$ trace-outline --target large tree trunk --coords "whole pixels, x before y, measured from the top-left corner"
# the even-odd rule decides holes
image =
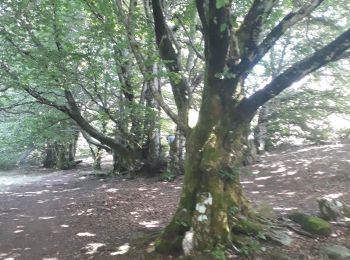
[[[247,127],[244,123],[232,125],[225,124],[224,114],[222,120],[216,121],[219,123],[214,127],[209,127],[199,124],[187,139],[186,149],[185,174],[183,189],[179,206],[171,222],[165,230],[158,246],[157,250],[161,252],[181,252],[183,240],[186,232],[193,232],[193,249],[196,251],[211,250],[220,244],[225,245],[233,239],[231,230],[235,225],[239,225],[238,220],[242,217],[246,217],[250,215],[249,204],[243,193],[239,178],[239,168],[241,164],[243,147],[241,142],[243,133]]]

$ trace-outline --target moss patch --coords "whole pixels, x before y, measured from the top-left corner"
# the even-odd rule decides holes
[[[307,231],[318,235],[330,235],[332,231],[332,229],[331,224],[324,220],[320,218],[312,216],[309,216],[305,214],[301,213],[294,213],[290,215],[289,214],[289,218],[295,222],[301,225],[302,228]]]
[[[309,217],[307,222],[303,225],[302,226],[305,230],[316,234],[323,235],[330,235],[332,231],[331,225],[326,221],[317,217]]]
[[[246,219],[242,219],[236,224],[232,227],[233,232],[237,232],[249,235],[257,235],[264,231],[264,226],[256,222]]]

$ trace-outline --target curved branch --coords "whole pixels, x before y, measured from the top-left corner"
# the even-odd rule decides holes
[[[337,61],[350,47],[350,28],[334,40],[308,57],[296,63],[278,76],[271,82],[262,89],[257,91],[249,98],[244,100],[241,104],[250,114],[254,114],[259,107],[291,85],[302,78],[333,61]]]
[[[96,129],[87,121],[82,116],[80,112],[80,110],[72,94],[67,88],[64,92],[69,105],[69,109],[67,112],[68,115],[84,130],[92,137],[107,145],[118,152],[121,155],[126,157],[127,158],[131,156],[131,152],[122,144],[116,140],[112,138],[107,136]]]
[[[83,136],[88,143],[100,148],[101,148],[108,152],[112,152],[111,151],[110,147],[104,145],[98,142],[97,142],[90,137],[88,133],[81,129],[81,132]]]

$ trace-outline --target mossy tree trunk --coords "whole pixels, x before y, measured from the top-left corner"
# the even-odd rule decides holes
[[[247,198],[243,194],[239,178],[239,174],[243,152],[242,136],[248,127],[248,123],[240,115],[236,116],[231,113],[223,113],[224,108],[221,104],[226,103],[221,101],[219,95],[216,102],[212,102],[211,115],[206,113],[206,118],[202,117],[200,121],[187,138],[186,148],[185,173],[183,189],[180,203],[175,215],[163,234],[157,249],[161,252],[181,251],[183,238],[187,231],[193,231],[193,245],[195,249],[200,251],[212,249],[219,244],[225,245],[232,240],[231,233],[232,226],[237,225],[239,218],[252,216]]]
[[[96,152],[94,149],[92,145],[89,145],[90,150],[93,160],[93,169],[97,170],[101,170],[101,163],[102,159],[103,151],[101,147],[97,147]]]
[[[55,142],[54,144],[47,144],[45,148],[43,164],[44,169],[45,168],[55,168],[63,170],[69,169],[76,165],[74,160],[75,156],[75,151],[74,146],[76,146],[72,143],[59,143]]]

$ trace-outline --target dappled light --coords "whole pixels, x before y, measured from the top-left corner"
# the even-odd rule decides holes
[[[37,219],[42,220],[47,220],[57,218],[54,216],[42,216],[44,217],[40,217]]]
[[[159,221],[142,221],[144,222],[139,222],[139,224],[147,228],[152,228],[159,227],[159,223],[160,225]]]
[[[350,153],[349,145],[339,144],[330,145],[305,147],[293,147],[279,153],[269,153],[261,156],[257,164],[244,168],[242,172],[242,178],[241,182],[248,194],[259,196],[259,200],[265,200],[269,202],[273,209],[284,214],[296,210],[301,210],[312,213],[318,211],[317,198],[322,197],[337,199],[350,198],[349,181],[349,175],[347,169],[350,169],[350,161],[348,157]]]
[[[86,255],[92,255],[97,253],[99,249],[100,249],[106,246],[104,243],[90,243],[82,249],[84,249],[86,250]]]
[[[68,172],[64,174],[60,172],[41,177],[41,182],[35,182],[21,186],[13,184],[11,189],[0,191],[0,197],[5,203],[0,206],[0,223],[1,235],[8,237],[8,242],[0,244],[0,259],[23,257],[38,255],[34,259],[50,258],[71,259],[63,256],[71,251],[64,250],[73,246],[78,254],[89,256],[99,255],[103,252],[111,256],[126,254],[131,246],[123,244],[127,239],[142,230],[157,230],[166,224],[164,217],[169,218],[172,211],[177,203],[177,197],[181,189],[181,180],[175,183],[159,182],[152,180],[131,180],[123,179],[119,182],[112,182],[108,180],[102,180],[85,175],[84,179],[76,172]],[[14,238],[21,247],[12,248]],[[37,247],[38,243],[43,243],[45,248]],[[117,240],[122,246],[114,247]],[[39,251],[48,252],[44,257]],[[106,252],[106,245],[110,248]],[[117,234],[111,237],[110,234]],[[28,260],[34,257],[27,257]]]
[[[129,251],[130,247],[129,243],[126,243],[122,245],[117,248],[117,251],[113,252],[110,253],[110,255],[114,256],[118,255],[122,255],[127,253]]]
[[[95,234],[93,234],[89,232],[82,232],[75,234],[80,237],[93,237],[97,235]]]
[[[135,233],[158,230],[164,227],[174,209],[182,187],[181,178],[174,183],[158,182],[152,180],[138,179],[132,180],[122,179],[118,182],[106,179],[102,180],[89,177],[81,179],[79,174],[74,173],[57,178],[53,175],[43,178],[41,184],[20,187],[2,191],[0,195],[8,201],[1,206],[0,219],[0,226],[7,236],[22,241],[28,241],[34,229],[37,235],[52,245],[48,249],[47,259],[53,258],[61,259],[65,252],[58,249],[58,239],[68,247],[74,244],[77,252],[89,258],[103,254],[115,257],[126,255],[131,247],[127,240]],[[270,154],[262,156],[259,163],[242,169],[241,182],[249,196],[259,198],[255,201],[259,207],[260,201],[267,201],[273,210],[278,214],[286,214],[302,209],[307,212],[316,211],[316,199],[320,196],[339,199],[350,196],[344,180],[345,174],[341,169],[348,168],[350,160],[345,160],[335,163],[327,163],[327,158],[334,156],[341,157],[347,155],[348,150],[336,153],[331,153],[322,147],[317,150],[313,149],[300,152],[298,157],[294,157],[287,154]],[[0,247],[1,259],[16,258],[30,254],[36,254],[33,250],[36,246],[35,241],[14,248],[7,246],[5,250]],[[57,210],[51,211],[47,209],[53,203],[59,205]],[[318,156],[314,158],[306,155],[310,152],[317,152]],[[332,233],[332,237],[339,239],[342,234]],[[336,183],[330,183],[328,178],[335,178]],[[147,250],[154,252],[154,245]],[[312,184],[309,180],[315,178],[316,182]],[[3,223],[14,223],[5,227]],[[49,231],[52,238],[46,238]],[[117,240],[120,246],[114,246]],[[328,168],[322,166],[327,164]]]

